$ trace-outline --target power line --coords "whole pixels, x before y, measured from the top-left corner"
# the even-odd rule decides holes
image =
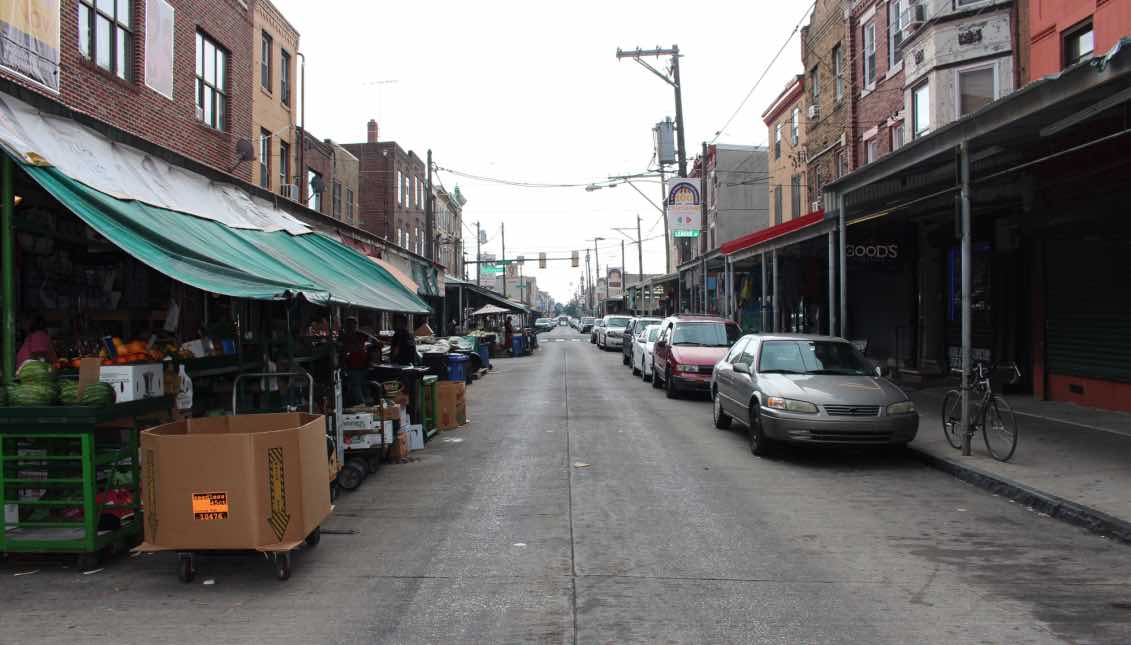
[[[710,143],[715,143],[721,135],[729,126],[741,111],[781,54],[789,44],[816,4],[816,0],[805,10],[802,17],[797,23],[781,47],[767,65],[734,112],[719,130],[715,134]]]

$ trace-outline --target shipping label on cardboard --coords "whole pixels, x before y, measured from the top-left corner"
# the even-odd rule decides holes
[[[223,492],[192,493],[192,506],[194,518],[201,521],[222,520],[227,519],[229,515],[229,507],[228,494]]]
[[[287,508],[285,490],[285,478],[283,452],[282,447],[268,448],[268,489],[270,514],[267,519],[278,541],[282,540],[286,532],[290,517]]]
[[[143,481],[146,488],[144,517],[150,532],[151,539],[156,540],[158,525],[158,505],[156,493],[156,474],[154,449],[147,449],[144,455],[143,462],[144,470]]]

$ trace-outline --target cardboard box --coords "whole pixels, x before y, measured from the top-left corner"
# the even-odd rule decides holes
[[[350,413],[342,415],[342,431],[361,430],[372,430],[380,428],[380,420],[372,413]]]
[[[344,435],[344,447],[348,450],[358,450],[367,449],[384,445],[385,441],[382,433],[372,433],[358,432]]]
[[[408,435],[402,432],[397,435],[396,439],[388,449],[387,456],[390,461],[396,461],[407,457],[409,453]]]
[[[378,416],[382,421],[389,420],[400,420],[400,405],[396,404],[391,404],[381,407],[373,408],[377,412]]]
[[[98,376],[100,381],[111,384],[114,388],[117,402],[124,402],[163,396],[165,392],[164,377],[164,367],[162,363],[144,363],[146,364],[102,366]]]
[[[328,516],[331,510],[327,474],[329,468],[323,416],[300,413],[278,413],[199,418],[180,421],[149,429],[141,433],[142,489],[145,541],[137,550],[255,549],[261,551],[285,551],[294,548]]]
[[[449,430],[465,425],[466,419],[465,382],[439,381],[437,385],[437,406],[438,412],[437,427],[442,430]]]

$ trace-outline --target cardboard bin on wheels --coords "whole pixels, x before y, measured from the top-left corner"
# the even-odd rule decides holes
[[[331,512],[330,492],[326,484],[328,461],[326,446],[326,422],[323,416],[304,413],[271,413],[188,419],[152,428],[141,433],[142,490],[145,541],[137,551],[178,551],[178,576],[186,583],[194,577],[193,552],[213,550],[255,550],[272,555],[280,581],[290,577],[291,551],[303,543],[314,547],[320,539],[320,525]]]

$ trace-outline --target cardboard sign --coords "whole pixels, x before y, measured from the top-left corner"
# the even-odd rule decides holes
[[[101,359],[94,357],[92,358],[84,358],[80,360],[79,369],[79,375],[77,389],[77,397],[81,398],[87,385],[100,381]]]

